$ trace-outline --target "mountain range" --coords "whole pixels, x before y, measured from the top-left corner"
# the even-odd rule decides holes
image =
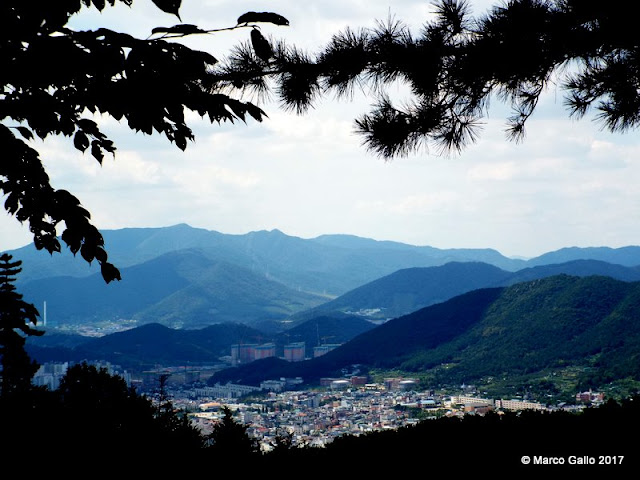
[[[262,360],[218,372],[210,380],[211,384],[230,382],[257,384],[264,379],[301,376],[312,383],[323,377],[340,376],[345,369],[350,371],[354,365],[365,371],[374,368],[416,373],[433,385],[482,381],[486,387],[507,379],[513,384],[520,380],[530,389],[557,390],[560,383],[570,381],[574,392],[579,388],[601,387],[615,381],[640,378],[640,282],[626,282],[599,276],[580,277],[558,275],[504,287],[478,289],[392,320],[359,335],[343,345],[317,358],[294,363],[275,358]]]
[[[627,281],[640,280],[640,247],[565,249],[528,260],[510,259],[491,249],[438,249],[343,235],[325,235],[311,239],[293,237],[276,230],[231,235],[179,225],[173,227],[112,230],[103,231],[110,258],[122,271],[122,281],[104,284],[97,265],[90,265],[66,251],[51,256],[30,246],[8,252],[24,264],[17,285],[22,294],[45,314],[49,326],[99,326],[105,323],[125,323],[130,326],[158,323],[174,328],[196,329],[227,322],[239,322],[273,335],[318,315],[337,312],[364,315],[368,320],[383,321],[481,287],[498,286],[557,273],[576,275],[606,275]]]
[[[526,261],[508,259],[493,251],[454,250],[446,251],[347,236],[324,236],[305,241],[276,231],[230,236],[181,226],[164,229],[140,229],[108,232],[114,260],[121,267],[123,281],[108,285],[79,259],[68,258],[55,273],[36,267],[41,260],[29,246],[11,253],[26,264],[18,287],[28,301],[46,302],[51,316],[64,325],[98,325],[102,322],[128,322],[128,330],[95,338],[58,334],[56,329],[28,342],[29,352],[39,361],[101,359],[138,369],[154,365],[219,364],[233,344],[275,342],[278,356],[218,372],[210,381],[255,383],[268,378],[302,376],[309,380],[335,375],[357,363],[363,369],[381,368],[417,372],[435,382],[490,378],[522,378],[538,386],[569,376],[582,385],[638,377],[640,292],[640,248],[565,249]],[[342,345],[323,356],[293,364],[280,359],[284,344],[304,341],[308,356],[318,344]],[[301,282],[315,276],[314,284]],[[215,249],[206,242],[215,239]]]
[[[164,254],[146,262],[122,269],[122,281],[106,285],[98,273],[83,277],[55,277],[31,280],[20,287],[23,295],[36,305],[42,305],[46,302],[49,322],[54,321],[56,325],[85,325],[132,320],[137,324],[160,323],[176,328],[197,328],[230,321],[251,324],[286,317],[295,312],[324,302],[327,298],[295,290],[242,267],[228,262],[214,260],[195,250],[182,250]]]
[[[128,367],[143,369],[153,365],[214,365],[228,355],[232,344],[274,341],[281,346],[293,338],[313,343],[320,335],[332,332],[340,345],[322,356],[299,362],[287,362],[277,356],[218,371],[209,380],[212,384],[229,382],[256,385],[263,380],[286,377],[301,377],[311,385],[325,377],[334,377],[355,369],[362,373],[377,369],[397,371],[418,375],[432,386],[479,382],[488,390],[509,384],[511,390],[523,384],[530,392],[545,395],[555,394],[564,388],[570,391],[608,386],[640,378],[640,282],[627,282],[604,276],[577,277],[562,274],[500,287],[476,289],[376,326],[355,315],[318,316],[272,338],[246,325],[227,323],[196,330],[174,329],[158,324],[150,324],[98,338],[79,340],[61,347],[58,339],[43,336],[28,344],[28,352],[40,362],[55,361],[108,360]]]
[[[374,321],[384,321],[410,313],[424,307],[445,301],[455,296],[481,288],[507,286],[522,282],[563,274],[580,277],[596,275],[609,277],[626,282],[640,281],[640,268],[612,264],[597,260],[575,260],[559,264],[543,265],[527,268],[513,272],[509,272],[489,264],[478,262],[452,262],[438,267],[419,267],[400,270],[350,291],[339,297],[306,311],[291,316],[290,322],[299,322],[321,313],[341,312],[358,314]]]
[[[325,235],[311,239],[289,236],[278,230],[252,232],[242,235],[233,235],[195,228],[183,224],[170,227],[109,230],[102,231],[111,262],[121,269],[146,262],[167,253],[196,249],[211,260],[221,261],[240,266],[295,289],[335,296],[401,268],[441,265],[453,261],[483,261],[511,271],[523,267],[522,261],[510,259],[491,249],[439,249],[344,235]],[[97,265],[89,265],[79,258],[74,260],[68,250],[52,256],[36,250],[33,244],[8,252],[25,263],[19,280],[23,283],[36,279],[64,276],[85,277],[99,272]]]

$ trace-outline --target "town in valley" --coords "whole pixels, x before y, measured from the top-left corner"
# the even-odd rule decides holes
[[[208,386],[205,380],[216,367],[183,367],[163,368],[134,375],[110,363],[96,363],[97,368],[105,368],[110,374],[120,376],[138,391],[156,399],[169,399],[175,407],[188,413],[192,421],[205,433],[210,432],[213,426],[222,419],[225,407],[231,410],[236,421],[246,426],[248,434],[257,439],[264,452],[272,448],[277,437],[288,436],[294,446],[323,446],[342,435],[358,435],[370,432],[403,427],[426,419],[447,416],[484,415],[490,412],[561,409],[579,411],[589,405],[599,405],[606,399],[603,393],[590,391],[576,393],[575,404],[550,406],[530,399],[495,399],[483,397],[473,385],[462,385],[454,391],[444,392],[421,388],[417,379],[401,377],[386,378],[381,382],[372,383],[368,376],[358,375],[357,371],[346,373],[344,377],[322,379],[318,387],[304,388],[302,378],[282,378],[265,381],[258,386],[231,384]],[[66,363],[43,364],[34,378],[34,383],[55,389],[70,365]],[[160,393],[159,380],[162,376],[167,380]]]

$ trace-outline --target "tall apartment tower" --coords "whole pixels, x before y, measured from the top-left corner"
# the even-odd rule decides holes
[[[284,357],[286,361],[295,362],[302,361],[305,359],[306,351],[305,352],[306,347],[305,342],[299,342],[295,343],[291,343],[284,346]]]

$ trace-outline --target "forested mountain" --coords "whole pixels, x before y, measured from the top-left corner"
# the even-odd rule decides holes
[[[174,329],[154,322],[97,338],[66,335],[45,336],[29,339],[27,345],[30,355],[41,363],[52,362],[108,361],[129,368],[138,370],[153,365],[170,366],[196,364],[218,364],[231,353],[231,346],[235,344],[252,344],[274,342],[277,354],[282,357],[284,345],[293,342],[305,342],[309,354],[313,354],[313,348],[321,343],[343,343],[376,326],[361,318],[337,314],[332,316],[320,316],[282,333],[272,334],[238,323],[222,323],[198,329]]]
[[[575,260],[595,260],[627,266],[640,266],[640,246],[631,246],[619,248],[597,247],[587,248],[569,247],[527,260],[509,258],[492,249],[442,249],[426,246],[417,246],[388,241],[381,241],[348,235],[324,235],[309,239],[290,236],[278,230],[252,232],[240,235],[226,234],[181,224],[169,227],[153,228],[130,228],[102,231],[111,259],[120,269],[148,261],[167,253],[188,249],[199,249],[210,258],[240,265],[262,274],[268,274],[273,278],[291,287],[311,291],[318,291],[337,296],[366,283],[404,268],[436,266],[452,262],[482,262],[510,271],[541,265],[564,263]],[[50,255],[30,245],[7,252],[23,262],[23,270],[18,281],[23,284],[34,279],[58,276],[87,276],[98,272],[97,265],[90,266],[80,259],[75,259],[66,248],[59,254]]]
[[[355,364],[362,373],[372,369],[397,370],[417,375],[434,385],[474,382],[520,384],[554,392],[569,378],[573,389],[594,387],[640,376],[640,283],[617,280],[610,277],[558,275],[501,287],[476,289],[376,326],[359,316],[340,314],[317,316],[279,334],[271,334],[245,325],[226,323],[195,330],[173,329],[157,324],[149,324],[123,332],[80,342],[74,336],[62,349],[45,348],[47,335],[29,342],[29,352],[39,361],[101,359],[132,366],[155,364],[174,365],[178,364],[217,363],[221,357],[229,355],[231,344],[276,342],[280,357],[284,343],[305,341],[309,357],[312,353],[312,347],[321,343],[344,344],[320,357],[292,364],[276,357],[224,370],[212,377],[212,382],[258,384],[261,380],[285,377],[301,377],[312,383],[323,377],[340,376],[344,370],[352,371]]]
[[[452,262],[438,267],[422,267],[403,269],[359,287],[335,299],[308,310],[293,315],[290,320],[296,324],[321,313],[355,312],[371,320],[386,320],[408,314],[421,308],[448,300],[453,297],[476,289],[510,285],[521,282],[562,274],[584,277],[594,275],[606,276],[624,281],[640,281],[640,269],[593,260],[576,260],[562,264],[546,265],[527,268],[514,272],[509,272],[488,264],[476,262]]]
[[[173,327],[200,328],[217,323],[234,322],[256,325],[275,319],[279,320],[297,312],[325,302],[326,298],[294,290],[250,270],[232,263],[212,260],[198,250],[181,250],[162,255],[147,262],[123,269],[123,281],[106,285],[99,274],[83,277],[56,277],[31,281],[22,286],[22,292],[28,300],[38,306],[47,303],[47,318],[49,325],[76,324],[88,325],[106,321],[135,321],[135,324],[160,323]]]
[[[426,375],[434,384],[480,380],[493,377],[513,379],[526,374],[529,378],[561,378],[567,370],[578,369],[574,381],[583,385],[599,385],[613,380],[640,376],[640,321],[640,282],[624,282],[606,277],[576,277],[560,275],[504,287],[476,290],[390,321],[358,336],[346,344],[318,358],[299,363],[289,363],[269,360],[227,370],[212,377],[211,382],[231,381],[248,383],[281,376],[303,376],[309,380],[340,374],[341,369],[357,364],[369,368],[401,369]]]
[[[339,235],[326,235],[311,240],[287,235],[277,230],[252,232],[242,235],[233,235],[189,227],[185,225],[177,225],[173,227],[111,230],[103,231],[111,261],[120,268],[132,266],[172,252],[188,249],[197,249],[212,260],[228,262],[251,270],[293,288],[336,296],[363,284],[402,268],[439,265],[452,261],[485,261],[498,264],[503,268],[515,269],[522,266],[522,262],[504,257],[496,251],[487,249],[439,249]],[[10,252],[15,258],[23,261],[23,272],[20,278],[21,284],[34,279],[56,276],[85,276],[98,272],[97,266],[91,267],[80,259],[74,259],[68,251],[51,256],[39,251],[30,245]]]
[[[632,267],[638,266],[638,256],[640,252],[640,247],[636,246],[627,246],[618,248],[602,247],[586,247],[582,248],[576,247],[566,247],[553,252],[549,252],[527,261],[527,266],[533,266],[551,264],[563,263],[581,259],[586,259],[599,260],[604,262]]]
[[[438,249],[343,235],[325,235],[312,239],[293,237],[276,230],[234,235],[177,225],[168,228],[124,229],[104,232],[111,259],[123,272],[122,281],[105,284],[96,266],[90,267],[80,259],[74,259],[68,251],[51,256],[28,246],[11,252],[15,258],[23,261],[23,270],[18,279],[18,289],[43,312],[46,301],[49,325],[93,325],[110,321],[130,321],[131,326],[157,322],[172,327],[199,328],[221,322],[241,322],[274,333],[324,313],[365,311],[369,319],[385,321],[477,288],[501,285],[559,273],[578,275],[602,274],[626,280],[640,279],[638,269],[593,259],[604,258],[629,264],[640,264],[639,247],[619,249],[569,249],[528,261],[509,259],[491,249]],[[546,260],[565,258],[569,254],[573,258],[583,254],[585,259],[558,265],[538,265]]]
[[[264,336],[262,332],[245,325],[228,323],[214,325],[198,330],[173,329],[157,323],[153,323],[97,338],[85,338],[81,341],[64,347],[49,347],[46,342],[39,339],[32,339],[27,346],[30,355],[41,363],[49,361],[57,362],[66,361],[78,362],[85,361],[108,361],[129,368],[139,370],[158,365],[218,364],[221,358],[230,354],[230,345],[238,343],[251,343]]]

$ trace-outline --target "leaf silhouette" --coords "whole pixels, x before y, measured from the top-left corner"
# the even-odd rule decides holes
[[[121,281],[121,275],[118,269],[112,264],[104,261],[101,265],[101,273],[106,283],[110,283],[111,281],[116,280]]]
[[[285,26],[289,26],[289,21],[284,17],[278,14],[271,12],[255,12],[251,11],[244,14],[239,17],[237,21],[238,24],[255,23],[263,22],[264,23],[271,23],[276,25]]]
[[[166,13],[172,14],[176,16],[177,18],[181,20],[179,13],[179,11],[181,4],[181,0],[152,0],[155,5],[159,8]]]
[[[82,237],[77,231],[70,229],[65,229],[61,236],[62,240],[67,244],[71,251],[74,255],[80,250],[82,243]]]
[[[7,212],[11,214],[15,214],[19,210],[20,206],[20,200],[19,196],[14,191],[8,195],[4,205]]]
[[[24,138],[28,140],[32,140],[33,138],[33,134],[29,128],[22,126],[18,126],[20,127],[16,127],[19,132]]]
[[[101,165],[103,160],[104,156],[102,149],[99,142],[97,140],[93,140],[91,144],[91,154]]]
[[[96,246],[92,244],[88,243],[83,243],[80,250],[81,255],[84,259],[86,262],[90,263],[94,260],[95,256],[95,252]]]
[[[98,136],[100,133],[97,125],[95,121],[87,119],[82,118],[77,121],[78,126],[85,132],[91,135]]]
[[[191,34],[202,33],[206,33],[206,31],[199,28],[195,25],[189,24],[181,24],[170,27],[157,27],[152,29],[152,33],[155,34],[162,33],[187,35]]]
[[[251,32],[251,38],[252,46],[256,54],[260,59],[264,61],[268,61],[273,55],[273,51],[270,44],[256,28],[253,28]]]
[[[261,109],[255,105],[247,102],[246,106],[246,110],[249,115],[256,120],[260,122],[264,119],[262,118],[267,116],[265,112]]]
[[[89,139],[85,133],[81,131],[77,131],[75,135],[74,136],[74,140],[73,140],[75,148],[83,152],[88,148],[90,143]]]

